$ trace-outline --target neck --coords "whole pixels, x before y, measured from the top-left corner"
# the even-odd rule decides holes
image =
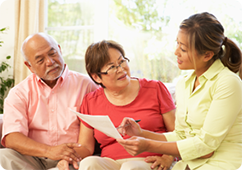
[[[196,68],[195,71],[196,77],[199,78],[203,73],[207,71],[214,62],[215,61],[211,60],[207,63],[206,64],[206,65],[199,68]]]
[[[58,78],[54,80],[43,80],[42,78],[42,82],[43,81],[51,88],[52,88],[56,85]]]
[[[132,87],[132,81],[130,81],[130,82],[125,88],[115,89],[108,89],[106,88],[104,89],[105,95],[113,98],[122,98],[127,95]]]
[[[105,94],[110,103],[114,104],[115,105],[125,105],[130,103],[135,99],[138,94],[139,90],[139,81],[136,79],[132,79],[129,84],[124,89],[118,90],[114,90],[106,89],[105,87],[104,92]]]

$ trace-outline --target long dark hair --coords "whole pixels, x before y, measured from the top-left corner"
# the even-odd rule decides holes
[[[180,29],[184,29],[188,35],[188,40],[189,44],[188,45],[190,49],[198,52],[198,54],[205,54],[206,51],[213,51],[214,53],[213,60],[220,59],[224,65],[232,71],[236,73],[240,70],[242,58],[242,54],[240,48],[230,39],[224,35],[224,29],[220,22],[219,22],[215,16],[207,12],[195,14],[184,20],[180,25]]]

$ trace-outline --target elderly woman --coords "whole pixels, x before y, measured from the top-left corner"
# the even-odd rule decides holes
[[[125,117],[131,117],[134,119],[142,119],[139,123],[142,128],[155,132],[160,133],[174,130],[175,112],[175,107],[171,95],[163,83],[159,81],[153,80],[142,79],[131,77],[129,65],[128,66],[129,59],[125,57],[125,53],[121,45],[113,41],[100,41],[89,46],[85,54],[86,70],[95,83],[101,85],[99,89],[85,96],[81,108],[81,113],[92,115],[108,115],[116,128],[120,124]],[[99,170],[127,170],[132,169],[147,170],[152,168],[167,169],[170,167],[174,159],[172,156],[153,153],[145,152],[136,156],[131,156],[116,140],[93,128],[84,122],[82,122],[81,125],[78,144],[79,142],[82,146],[75,151],[83,158],[79,165],[79,169],[84,170],[98,169]],[[97,156],[90,156],[94,153],[95,137],[100,144],[102,150],[101,157]],[[63,170],[67,166],[65,161],[61,161],[58,167]],[[73,162],[74,168],[78,167],[77,163]],[[125,140],[128,136],[123,136]]]

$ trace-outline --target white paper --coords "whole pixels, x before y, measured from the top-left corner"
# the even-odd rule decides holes
[[[108,136],[113,137],[113,138],[118,139],[122,138],[122,137],[113,124],[109,117],[110,116],[104,116],[92,115],[88,115],[80,113],[77,112],[70,109],[73,113],[74,113],[81,119],[87,123],[94,128],[104,133]]]

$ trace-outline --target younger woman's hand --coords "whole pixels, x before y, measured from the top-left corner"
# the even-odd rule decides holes
[[[135,156],[145,151],[147,151],[148,147],[148,142],[147,142],[148,140],[144,138],[140,137],[132,136],[134,137],[132,137],[128,139],[117,139],[117,142],[123,146],[124,148],[130,155]]]
[[[142,129],[140,127],[138,123],[136,123],[134,119],[130,118],[126,118],[128,117],[124,118],[120,125],[118,129],[119,133],[123,135],[123,136],[127,135],[132,136],[140,136],[141,132],[142,134]]]

